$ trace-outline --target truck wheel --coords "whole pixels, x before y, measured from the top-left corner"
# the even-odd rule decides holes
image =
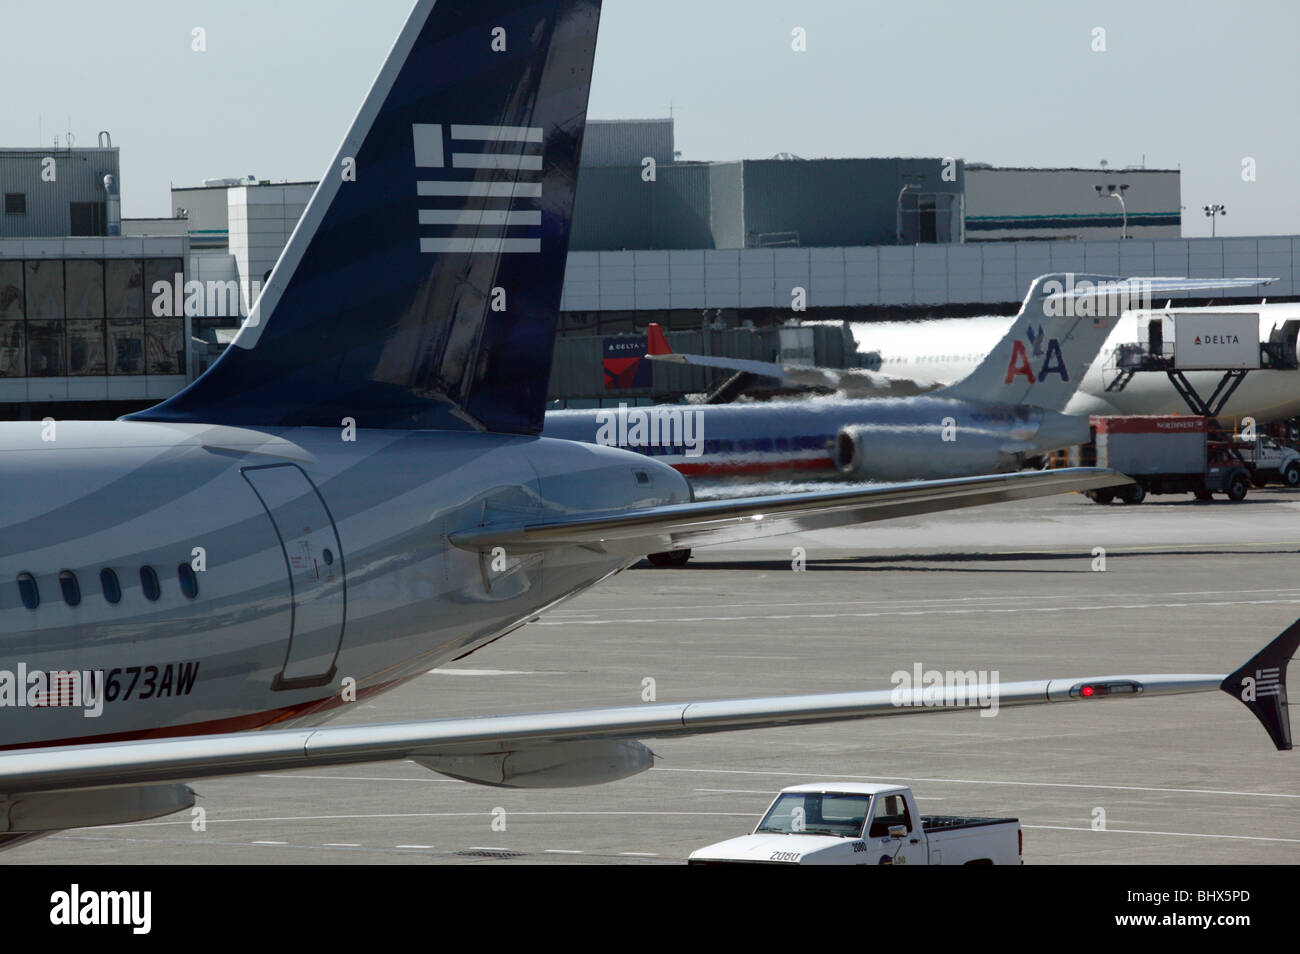
[[[1248,490],[1249,482],[1245,473],[1237,471],[1230,476],[1225,487],[1225,491],[1228,499],[1234,502],[1238,502],[1246,498]]]
[[[1200,502],[1208,502],[1213,499],[1213,495],[1211,491],[1202,488],[1193,491],[1195,499]]]
[[[1110,490],[1087,491],[1087,496],[1094,502],[1098,504],[1108,505],[1114,501],[1114,493]]]
[[[1289,487],[1293,487],[1300,486],[1300,463],[1290,463],[1285,469],[1282,474],[1285,484]]]
[[[654,567],[684,567],[690,560],[692,553],[691,549],[683,549],[650,554],[646,557]]]
[[[1146,494],[1145,488],[1140,484],[1135,483],[1124,488],[1120,493],[1120,498],[1123,503],[1127,505],[1135,505],[1140,504],[1144,501]]]

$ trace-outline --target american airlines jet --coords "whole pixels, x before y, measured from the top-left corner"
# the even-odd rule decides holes
[[[649,330],[647,358],[661,362],[706,367],[776,379],[789,386],[837,389],[841,396],[788,401],[549,411],[544,433],[556,437],[625,447],[662,460],[691,477],[843,477],[860,481],[947,477],[1021,470],[1051,451],[1091,440],[1088,413],[1103,413],[1078,392],[1123,317],[1132,330],[1130,303],[1148,302],[1154,294],[1264,285],[1268,279],[1119,278],[1061,273],[1041,276],[1032,283],[1018,315],[1001,336],[964,353],[954,353],[953,339],[971,339],[970,329],[943,323],[948,331],[908,329],[908,347],[893,346],[876,369],[831,369],[717,356],[672,353],[657,324]],[[1117,396],[1128,407],[1149,405],[1149,381],[1144,380],[1131,397]]]
[[[684,477],[664,464],[621,449],[539,438],[601,5],[587,0],[419,0],[239,336],[202,379],[159,406],[120,421],[0,424],[0,844],[14,844],[54,830],[140,820],[190,807],[195,778],[409,758],[434,771],[483,784],[532,787],[596,784],[650,768],[649,738],[979,706],[975,694],[899,700],[888,690],[320,728],[332,714],[488,644],[650,552],[1123,483],[1099,470],[969,478],[856,491],[693,503]],[[1000,685],[998,705],[1024,705],[1226,689],[1234,695],[1266,668],[1271,689],[1247,700],[1279,747],[1290,747],[1282,674],[1300,636],[1297,624],[1234,675],[1143,675],[1055,679]]]
[[[759,362],[743,362],[708,356],[678,356],[669,359],[774,377],[792,386],[838,390],[846,397],[866,398],[929,393],[958,383],[974,371],[990,350],[1011,336],[1020,319],[988,316],[860,324],[854,334],[863,350],[879,353],[880,363],[874,370],[818,368]],[[1166,375],[1158,372],[1137,373],[1121,391],[1109,389],[1120,373],[1114,362],[1118,346],[1139,342],[1139,326],[1162,312],[1133,308],[1114,323],[1103,345],[1078,381],[1078,388],[1060,410],[1070,415],[1161,414],[1188,413],[1188,407]],[[1229,399],[1221,413],[1231,417],[1251,416],[1261,423],[1300,416],[1300,373],[1292,369],[1268,368],[1250,372]],[[1260,343],[1276,340],[1294,353],[1300,321],[1300,303],[1263,303],[1170,308],[1176,313],[1258,314]],[[1206,398],[1219,383],[1219,371],[1188,372],[1187,380]],[[1219,287],[1267,284],[1266,280],[1229,280],[1197,279],[1194,289],[1210,293]]]

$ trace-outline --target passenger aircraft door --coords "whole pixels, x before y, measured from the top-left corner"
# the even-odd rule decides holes
[[[274,690],[298,689],[329,684],[335,676],[335,662],[341,643],[345,624],[346,592],[343,553],[332,518],[315,485],[296,464],[284,464],[242,468],[242,473],[266,509],[283,549],[292,603],[289,643],[284,666],[271,685]]]

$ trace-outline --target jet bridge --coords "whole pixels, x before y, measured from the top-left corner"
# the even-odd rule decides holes
[[[1138,324],[1141,341],[1118,345],[1106,370],[1106,392],[1122,392],[1137,373],[1164,372],[1194,415],[1216,418],[1250,370],[1296,370],[1300,365],[1297,354],[1297,339],[1300,334],[1300,320],[1292,319],[1274,327],[1267,342],[1258,341],[1258,312],[1179,312],[1167,311],[1140,314]],[[1190,371],[1222,371],[1222,375],[1208,398],[1203,397],[1185,374]]]

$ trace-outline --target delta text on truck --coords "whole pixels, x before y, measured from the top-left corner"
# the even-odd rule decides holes
[[[691,853],[687,864],[920,865],[993,865],[1022,864],[1023,834],[1018,819],[920,815],[910,787],[862,783],[813,783],[782,788],[752,833],[714,844]]]

